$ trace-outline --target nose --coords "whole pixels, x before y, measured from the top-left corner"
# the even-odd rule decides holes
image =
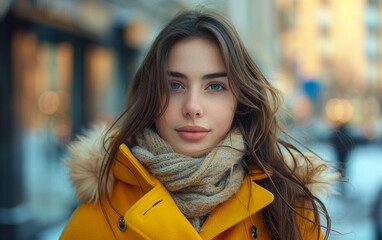
[[[202,100],[199,92],[191,92],[187,94],[184,104],[183,109],[183,115],[188,118],[199,118],[203,116]]]

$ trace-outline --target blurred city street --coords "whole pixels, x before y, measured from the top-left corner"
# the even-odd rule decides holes
[[[375,210],[375,203],[378,191],[382,186],[382,176],[381,172],[382,166],[382,147],[379,143],[378,145],[362,146],[356,148],[350,155],[347,172],[349,181],[346,183],[337,183],[337,190],[341,190],[340,184],[344,185],[344,192],[340,195],[332,195],[327,199],[323,198],[332,219],[332,230],[334,230],[331,234],[330,239],[347,240],[376,240],[376,231],[375,222],[373,218],[373,214]]]

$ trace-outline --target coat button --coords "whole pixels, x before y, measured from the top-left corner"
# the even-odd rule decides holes
[[[258,232],[257,228],[253,225],[252,226],[250,229],[251,236],[254,240],[255,239],[258,237]]]
[[[126,231],[127,227],[125,221],[124,222],[124,218],[122,215],[119,219],[118,226],[121,232],[122,230],[122,232]]]

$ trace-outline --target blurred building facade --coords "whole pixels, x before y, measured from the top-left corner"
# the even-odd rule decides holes
[[[354,1],[340,0],[336,1],[330,0],[314,0],[310,1],[278,0],[277,4],[278,14],[280,18],[280,31],[283,49],[283,65],[280,70],[284,73],[293,88],[301,89],[301,93],[291,105],[291,109],[300,122],[309,121],[313,118],[321,118],[335,128],[341,125],[348,125],[359,138],[373,139],[380,138],[381,128],[381,113],[380,108],[382,97],[381,52],[382,41],[380,33],[382,8],[379,0],[366,0]],[[293,107],[303,104],[309,107],[303,108]],[[285,89],[290,96],[291,90]]]

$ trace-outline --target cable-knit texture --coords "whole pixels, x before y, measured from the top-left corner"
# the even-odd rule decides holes
[[[137,146],[132,148],[132,152],[149,171],[165,185],[177,205],[181,211],[188,219],[197,231],[199,232],[202,225],[208,214],[214,210],[218,204],[224,202],[239,190],[245,174],[244,164],[242,159],[245,148],[245,144],[242,135],[238,129],[232,131],[214,148],[205,157],[195,158],[174,152],[171,146],[163,139],[152,128],[145,128],[137,137]]]

